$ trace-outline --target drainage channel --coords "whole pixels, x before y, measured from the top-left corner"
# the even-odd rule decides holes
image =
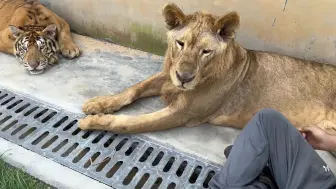
[[[162,145],[143,136],[121,135],[103,131],[82,131],[77,126],[77,120],[83,115],[74,114],[41,102],[32,98],[4,89],[0,89],[0,137],[4,138],[52,160],[117,189],[180,189],[197,188],[204,189],[208,188],[208,183],[212,177],[218,170],[218,165],[208,162],[190,154],[186,154],[170,147]]]

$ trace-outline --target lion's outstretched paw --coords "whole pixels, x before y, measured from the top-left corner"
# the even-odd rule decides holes
[[[82,119],[79,119],[78,123],[78,127],[82,130],[88,130],[93,128],[91,128],[92,126],[92,118],[90,115]]]
[[[97,115],[89,115],[84,118],[78,120],[78,127],[83,130],[111,130],[111,126],[113,129],[113,122],[114,124],[117,117],[118,116],[110,115],[99,114]]]
[[[82,109],[84,113],[88,115],[91,114],[96,114],[103,113],[105,105],[104,102],[105,102],[105,98],[103,97],[96,97],[91,99],[90,99],[86,101],[83,105]]]
[[[101,113],[108,114],[112,113],[120,109],[123,105],[124,104],[116,99],[119,99],[115,96],[100,96],[102,97],[97,97],[90,99],[84,103],[83,107],[82,109],[85,114],[97,114]]]
[[[64,42],[60,45],[60,49],[62,56],[67,58],[72,59],[78,57],[80,54],[80,50],[79,48],[75,43],[71,41],[66,41],[68,42]]]

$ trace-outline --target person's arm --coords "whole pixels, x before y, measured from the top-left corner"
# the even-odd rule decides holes
[[[324,149],[320,149],[322,150],[329,151],[336,151],[336,136],[326,134],[328,135],[325,141]]]
[[[300,129],[300,131],[305,139],[307,140],[307,142],[311,144],[314,149],[328,151],[336,151],[336,136],[327,134],[325,131],[318,127],[304,127]]]

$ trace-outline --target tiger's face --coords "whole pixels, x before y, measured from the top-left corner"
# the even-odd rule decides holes
[[[50,25],[46,27],[40,26],[27,26],[21,27],[9,26],[12,33],[15,38],[14,46],[13,48],[15,57],[19,60],[30,73],[35,75],[43,73],[48,66],[57,62],[58,60],[58,53],[59,49],[58,44],[56,39],[57,29],[55,25]]]

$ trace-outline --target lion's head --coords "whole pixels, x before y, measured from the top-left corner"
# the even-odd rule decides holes
[[[9,26],[10,29],[15,39],[13,50],[15,56],[19,61],[23,63],[24,67],[32,74],[39,74],[43,72],[48,66],[58,61],[58,52],[59,48],[56,39],[57,29],[55,25],[50,25],[46,27],[38,26],[27,26],[23,27]]]
[[[170,3],[163,8],[163,14],[167,28],[168,47],[166,55],[170,65],[170,76],[174,84],[179,88],[183,90],[193,90],[197,85],[203,81],[216,70],[214,69],[221,67],[228,67],[231,65],[215,65],[218,64],[223,64],[227,50],[235,36],[235,31],[238,29],[240,20],[239,15],[235,12],[231,12],[221,17],[218,17],[210,14],[198,12],[189,15],[185,15],[179,7],[173,3]]]

